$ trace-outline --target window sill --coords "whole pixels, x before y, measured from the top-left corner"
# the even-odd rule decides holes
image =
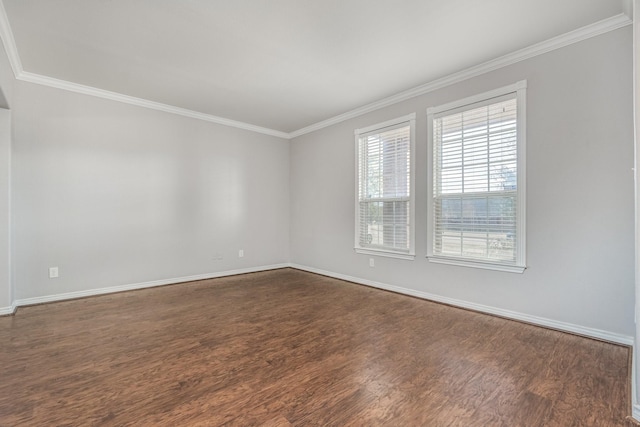
[[[399,259],[410,260],[415,260],[415,254],[394,252],[390,251],[382,250],[370,249],[358,248],[354,248],[355,252],[361,254],[369,255],[380,256]]]
[[[432,256],[428,256],[428,261],[435,263],[475,268],[523,274],[526,267],[513,265],[496,264],[479,261],[466,260],[462,259],[441,257]]]

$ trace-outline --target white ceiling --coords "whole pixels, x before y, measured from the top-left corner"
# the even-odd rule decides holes
[[[331,118],[365,105],[607,18],[623,13],[628,0],[55,0],[3,0],[20,59],[25,71],[284,132],[291,132]]]

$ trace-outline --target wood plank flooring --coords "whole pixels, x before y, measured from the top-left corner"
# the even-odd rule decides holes
[[[0,426],[273,426],[629,426],[629,348],[623,347],[408,297],[291,269],[284,269],[22,308],[12,317],[0,317]]]

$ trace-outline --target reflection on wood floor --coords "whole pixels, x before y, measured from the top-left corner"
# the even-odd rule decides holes
[[[254,426],[629,426],[629,348],[623,347],[417,299],[296,270],[284,269],[21,308],[12,316],[0,318],[0,426],[91,425]]]

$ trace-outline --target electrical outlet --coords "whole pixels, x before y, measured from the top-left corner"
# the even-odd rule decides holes
[[[373,258],[369,258],[369,266],[371,267],[375,267],[375,262]]]
[[[50,267],[49,270],[49,278],[55,278],[59,277],[59,268],[57,267]]]
[[[223,255],[219,253],[218,253],[214,255],[213,260],[214,261],[224,260],[223,259]]]
[[[240,249],[238,253],[238,257],[240,258],[244,257],[244,250],[242,249]]]

